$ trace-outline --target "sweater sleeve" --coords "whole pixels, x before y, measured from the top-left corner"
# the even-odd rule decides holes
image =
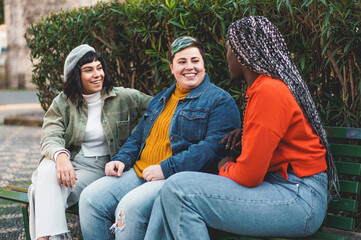
[[[220,170],[219,175],[227,177],[240,184],[247,187],[254,187],[260,184],[266,174],[272,158],[273,153],[277,146],[280,139],[273,131],[262,126],[256,123],[251,123],[244,127],[244,138],[243,140],[244,144],[242,148],[242,154],[237,158],[236,162],[230,162],[225,164]]]
[[[219,171],[219,175],[227,177],[244,186],[249,187],[254,187],[260,184],[263,180],[269,168],[274,153],[282,138],[290,124],[292,118],[293,110],[290,106],[282,91],[288,91],[284,88],[283,90],[279,88],[275,89],[269,86],[266,86],[253,93],[248,102],[245,116],[242,143],[242,152],[235,162],[226,163]]]

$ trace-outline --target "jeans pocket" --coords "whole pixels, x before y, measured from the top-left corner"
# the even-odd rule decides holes
[[[310,186],[304,187],[304,192],[302,195],[303,200],[304,198],[305,204],[305,211],[308,211],[309,213],[306,220],[305,231],[306,235],[310,235],[317,231],[318,229],[321,225],[324,219],[327,209],[327,188],[325,185],[325,189],[323,193],[320,189],[316,189],[309,185]],[[314,181],[318,184],[319,184],[318,180],[314,179]]]
[[[314,198],[313,201],[314,205],[312,214],[308,220],[307,225],[306,232],[310,235],[314,233],[319,229],[323,222],[325,218],[327,209],[327,200],[323,201],[318,195],[316,191],[313,191]]]

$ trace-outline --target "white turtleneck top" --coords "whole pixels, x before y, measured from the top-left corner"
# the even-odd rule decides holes
[[[101,122],[101,110],[102,106],[101,91],[96,93],[87,95],[83,95],[84,98],[88,105],[88,118],[84,136],[81,148],[81,152],[82,152],[84,156],[88,157],[99,156],[104,156],[109,154],[109,149]]]

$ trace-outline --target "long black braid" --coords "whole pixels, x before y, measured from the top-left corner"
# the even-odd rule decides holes
[[[235,54],[242,65],[257,73],[266,75],[281,80],[287,85],[302,111],[305,117],[315,132],[326,149],[326,159],[328,167],[327,171],[328,179],[328,192],[329,198],[338,193],[338,182],[337,173],[330,150],[330,146],[326,137],[326,133],[322,125],[313,100],[307,86],[303,80],[292,60],[283,37],[275,25],[272,24],[267,18],[260,16],[253,16],[244,18],[233,23],[228,30],[228,41],[232,50]]]

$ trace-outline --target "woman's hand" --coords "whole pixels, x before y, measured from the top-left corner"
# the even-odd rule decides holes
[[[231,150],[235,150],[233,149],[241,144],[241,135],[242,133],[241,128],[238,128],[226,134],[224,138],[222,139],[220,143],[222,144],[226,142],[226,149],[230,148]]]
[[[57,179],[58,183],[63,185],[71,189],[76,186],[76,179],[77,181],[76,173],[70,160],[67,154],[65,153],[60,153],[57,157],[56,161],[56,165]]]
[[[165,179],[163,172],[160,165],[152,165],[144,169],[142,173],[143,177],[146,181],[154,181],[161,180]]]
[[[230,156],[227,156],[221,160],[218,164],[218,170],[220,170],[223,166],[225,164],[228,162],[235,162],[235,158]]]
[[[123,172],[124,168],[125,168],[125,164],[123,162],[119,161],[111,161],[107,163],[105,167],[105,172],[106,176],[115,176],[120,177]]]

